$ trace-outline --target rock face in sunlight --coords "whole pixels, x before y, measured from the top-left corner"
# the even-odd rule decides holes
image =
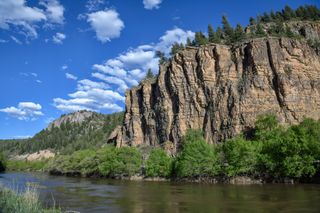
[[[294,39],[269,37],[265,38],[252,39],[237,45],[231,46],[210,44],[199,48],[188,47],[175,55],[169,63],[161,67],[157,82],[143,82],[137,87],[132,89],[126,93],[126,109],[123,126],[116,129],[109,141],[116,143],[117,147],[126,146],[150,145],[155,146],[170,146],[175,152],[179,147],[181,139],[189,128],[202,129],[208,142],[215,143],[250,129],[259,115],[270,113],[275,113],[281,123],[295,124],[301,121],[306,117],[320,119],[320,57],[319,52],[312,48],[305,39],[298,40]],[[316,37],[316,32],[311,34]]]
[[[79,111],[62,116],[61,117],[61,118],[55,120],[49,124],[47,129],[50,130],[54,127],[60,127],[62,123],[63,124],[66,124],[67,122],[74,123],[81,123],[87,119],[88,118],[92,117],[94,114],[94,112],[82,110],[83,111]]]

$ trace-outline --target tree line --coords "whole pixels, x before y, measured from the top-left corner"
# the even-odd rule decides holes
[[[163,149],[157,148],[150,149],[129,147],[117,148],[113,146],[106,146],[102,148],[81,150],[77,151],[70,155],[60,155],[47,163],[46,169],[54,173],[67,174],[73,174],[87,176],[116,177],[122,176],[129,177],[135,175],[141,175],[147,177],[184,178],[208,178],[223,177],[246,176],[263,178],[271,180],[285,178],[291,178],[299,180],[304,179],[309,179],[316,176],[320,171],[320,121],[316,121],[311,119],[306,119],[299,124],[288,127],[281,126],[274,115],[260,116],[255,125],[253,134],[249,136],[242,134],[226,141],[220,144],[208,144],[205,140],[201,131],[190,129],[182,140],[182,149],[174,156],[169,156]]]
[[[243,26],[238,23],[234,29],[229,22],[227,16],[222,16],[222,27],[218,26],[215,30],[211,24],[209,24],[207,30],[207,35],[200,31],[195,33],[195,38],[192,40],[188,37],[186,44],[180,43],[174,43],[171,49],[170,56],[174,55],[178,52],[183,49],[187,46],[199,46],[204,45],[210,43],[225,44],[229,45],[243,40],[249,38],[263,37],[267,35],[278,36],[282,36],[292,38],[296,38],[300,36],[292,32],[290,28],[284,26],[284,22],[289,21],[305,21],[309,20],[312,21],[316,21],[320,20],[320,10],[315,6],[311,5],[299,6],[296,10],[295,10],[288,6],[281,10],[276,12],[272,11],[269,13],[266,12],[262,15],[258,15],[256,18],[250,17],[249,21],[250,25],[249,26],[251,30],[249,33],[246,33]],[[168,60],[163,53],[157,53],[157,55],[160,59],[160,64],[161,64]],[[263,29],[263,24],[267,23],[274,23],[267,29]]]

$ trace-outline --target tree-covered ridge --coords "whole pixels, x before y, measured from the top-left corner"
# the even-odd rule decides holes
[[[283,10],[275,12],[273,11],[259,15],[255,18],[251,17],[249,21],[250,25],[246,27],[244,27],[238,23],[235,28],[231,26],[226,16],[222,16],[222,27],[218,26],[215,30],[211,24],[208,25],[207,34],[206,35],[200,31],[196,32],[194,40],[188,39],[186,45],[177,43],[173,44],[171,52],[171,56],[175,54],[179,51],[185,48],[185,46],[199,46],[204,45],[209,43],[226,44],[230,45],[244,40],[250,38],[254,38],[268,36],[266,35],[294,38],[300,38],[301,36],[291,31],[292,30],[283,23],[293,21],[320,21],[320,10],[316,6],[310,5],[304,5],[306,6],[301,6],[295,10],[286,5]],[[162,53],[158,53],[160,59],[160,63],[165,61],[166,59]],[[314,46],[318,45],[319,41],[308,41]],[[271,25],[267,27],[262,27],[267,24]],[[251,30],[245,30],[246,28]]]
[[[105,143],[106,143],[107,139],[116,126],[122,124],[123,116],[123,112],[107,115],[96,113],[92,113],[92,116],[88,117],[84,121],[79,123],[73,122],[73,123],[68,121],[63,123],[58,127],[54,127],[50,129],[45,129],[38,133],[33,138],[21,140],[12,140],[0,141],[0,151],[4,152],[8,154],[17,153],[15,154],[32,153],[46,149],[52,149],[64,153],[71,153],[76,150],[85,149],[93,147],[99,147]]]

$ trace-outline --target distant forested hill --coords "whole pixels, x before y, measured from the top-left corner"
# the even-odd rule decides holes
[[[0,140],[0,152],[7,154],[16,154],[33,153],[45,149],[52,149],[64,154],[71,153],[76,150],[84,149],[94,147],[99,147],[105,143],[110,134],[116,126],[122,123],[123,117],[123,113],[121,112],[107,115],[88,111],[80,111],[62,116],[48,125],[48,128],[45,129],[38,133],[33,137],[29,139],[17,140]]]

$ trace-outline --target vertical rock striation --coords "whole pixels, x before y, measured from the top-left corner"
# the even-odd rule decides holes
[[[281,123],[293,124],[301,121],[306,117],[320,119],[320,57],[315,50],[310,47],[305,40],[297,40],[285,38],[260,38],[249,40],[236,46],[217,45],[213,44],[197,48],[189,47],[175,55],[167,65],[161,66],[159,75],[156,82],[144,82],[126,93],[126,109],[123,127],[118,127],[110,140],[118,146],[137,146],[142,144],[155,146],[162,145],[169,145],[174,153],[179,148],[180,140],[189,128],[203,130],[208,143],[220,142],[252,127],[258,115],[269,113],[276,114]]]

